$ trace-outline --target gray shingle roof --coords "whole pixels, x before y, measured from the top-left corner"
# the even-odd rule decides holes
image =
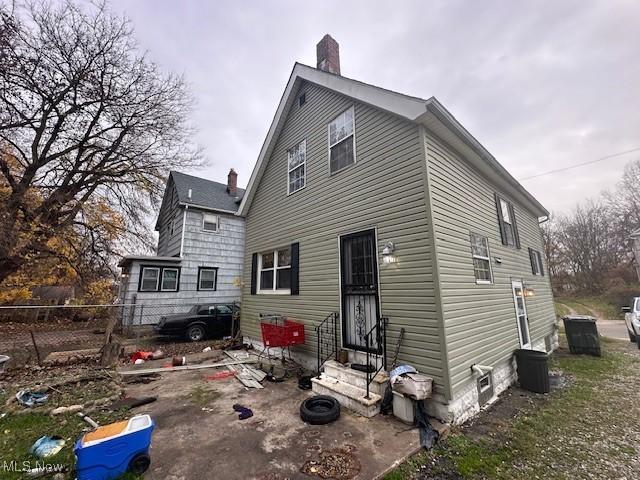
[[[244,193],[244,189],[237,188],[237,196],[235,197],[227,193],[227,185],[202,178],[186,174],[179,172],[173,171],[169,174],[173,179],[177,192],[180,203],[187,203],[208,208],[236,212],[238,209],[240,201]],[[189,189],[193,190],[191,199],[187,198]]]

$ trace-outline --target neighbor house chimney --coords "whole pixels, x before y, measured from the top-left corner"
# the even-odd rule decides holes
[[[231,195],[236,196],[237,192],[237,174],[233,168],[231,168],[229,174],[228,173],[227,192]]]
[[[317,45],[317,68],[324,71],[340,75],[339,44],[327,33]]]

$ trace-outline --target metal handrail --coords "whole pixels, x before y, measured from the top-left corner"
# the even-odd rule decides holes
[[[317,378],[320,378],[320,371],[323,364],[333,355],[335,355],[337,361],[337,349],[338,323],[339,315],[337,312],[333,312],[315,327],[317,338]],[[323,332],[331,335],[331,339],[328,341],[323,341]]]
[[[370,385],[373,380],[383,368],[386,372],[387,367],[386,354],[386,327],[388,323],[388,317],[381,317],[377,319],[376,324],[364,335],[366,352],[366,373],[367,377],[366,388],[366,399],[370,399]],[[371,353],[370,344],[372,347],[371,338],[374,333],[378,348],[376,349],[378,354],[375,355],[375,370],[371,371],[369,368],[370,364]],[[380,362],[380,353],[382,356],[382,361]],[[378,366],[379,361],[381,364]]]

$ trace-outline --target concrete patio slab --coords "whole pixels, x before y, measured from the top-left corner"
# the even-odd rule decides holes
[[[301,471],[307,462],[319,462],[329,452],[338,452],[331,458],[343,458],[349,464],[337,478],[374,479],[418,449],[419,445],[418,431],[390,417],[377,416],[369,419],[342,409],[340,420],[328,425],[314,426],[303,423],[299,415],[299,404],[312,393],[298,389],[296,378],[280,383],[264,382],[265,389],[246,389],[234,378],[208,381],[204,378],[220,369],[202,370],[163,373],[161,378],[148,384],[136,384],[128,386],[127,395],[132,397],[157,396],[158,400],[154,403],[135,409],[135,413],[150,413],[157,423],[151,450],[152,464],[144,479],[151,480],[238,479],[276,480],[281,479],[309,479],[322,470],[322,464],[307,464],[308,475]],[[253,410],[254,416],[241,422],[232,407],[237,402]]]

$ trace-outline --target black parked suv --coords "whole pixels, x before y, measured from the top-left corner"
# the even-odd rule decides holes
[[[187,313],[161,317],[159,323],[154,326],[154,332],[159,335],[166,336],[184,336],[191,341],[200,341],[206,338],[217,339],[235,335],[239,327],[237,318],[234,326],[233,317],[237,314],[239,310],[237,305],[231,304],[201,304],[193,306]],[[232,334],[232,327],[235,331]]]

